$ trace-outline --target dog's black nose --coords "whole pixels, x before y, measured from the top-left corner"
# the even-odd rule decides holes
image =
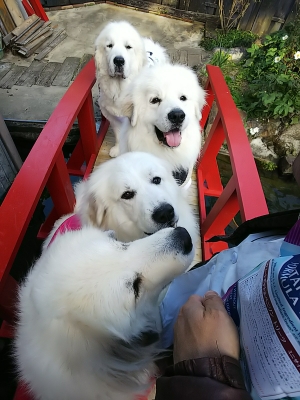
[[[192,251],[193,247],[192,241],[190,235],[186,229],[182,227],[178,227],[174,229],[173,234],[175,237],[175,242],[178,248],[179,249],[183,251],[183,254],[188,254]]]
[[[125,62],[124,58],[120,56],[116,56],[113,60],[114,64],[118,67],[122,67],[125,63]]]
[[[156,222],[160,224],[162,224],[173,223],[175,215],[174,210],[174,209],[171,205],[167,203],[163,203],[162,205],[155,209],[152,215],[152,219]]]
[[[185,118],[185,114],[181,109],[177,108],[175,109],[174,109],[168,113],[168,117],[169,121],[175,124],[178,124],[183,122]]]

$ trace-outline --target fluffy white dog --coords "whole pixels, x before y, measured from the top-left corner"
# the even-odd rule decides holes
[[[76,202],[75,211],[84,225],[92,225],[105,230],[111,229],[115,231],[117,239],[126,242],[134,240],[150,235],[163,228],[177,225],[186,228],[191,236],[195,247],[199,237],[199,230],[191,209],[186,199],[185,193],[179,188],[172,176],[172,168],[169,163],[148,153],[136,152],[130,152],[108,161],[95,169],[88,179],[78,184],[76,188]]]
[[[202,117],[201,112],[205,102],[205,91],[200,87],[196,74],[186,66],[165,64],[145,69],[134,79],[122,101],[124,107],[123,114],[131,118],[131,123],[127,122],[123,127],[121,135],[121,152],[132,151],[144,151],[152,153],[161,158],[169,161],[173,167],[173,174],[178,183],[182,184],[190,175],[199,154],[201,145],[201,135],[199,121]]]
[[[18,307],[19,319],[16,335],[15,354],[20,377],[28,386],[35,399],[43,400],[133,400],[137,393],[141,393],[149,386],[151,377],[155,375],[155,366],[153,361],[159,351],[160,318],[157,303],[159,294],[163,287],[177,276],[185,271],[193,259],[193,248],[190,236],[184,228],[166,228],[150,236],[131,243],[121,243],[115,240],[112,232],[105,232],[93,227],[83,227],[82,230],[70,232],[57,236],[33,267],[20,290]]]
[[[99,99],[99,106],[103,115],[109,120],[116,137],[116,144],[110,151],[111,158],[119,155],[119,136],[121,127],[124,120],[118,100],[128,85],[144,66],[167,62],[168,58],[163,48],[158,44],[147,38],[142,38],[135,28],[126,21],[115,21],[107,24],[96,39],[95,50],[96,76],[100,94]]]

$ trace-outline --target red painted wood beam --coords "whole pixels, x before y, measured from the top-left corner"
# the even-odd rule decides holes
[[[50,176],[52,170],[61,152],[62,147],[71,128],[83,104],[88,96],[95,82],[95,67],[94,60],[91,60],[82,70],[67,91],[53,112],[39,137],[33,147],[0,207],[0,247],[1,251],[0,264],[0,289],[5,284],[5,280],[10,270],[13,261],[18,250],[32,216],[43,190]]]
[[[268,214],[268,210],[265,198],[256,166],[242,120],[225,81],[220,68],[209,65],[207,67],[209,78],[220,114],[230,155],[232,167],[235,179],[237,194],[243,221],[251,219],[260,215]]]

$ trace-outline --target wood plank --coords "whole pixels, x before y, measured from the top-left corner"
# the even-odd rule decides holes
[[[205,1],[203,0],[199,2],[198,0],[191,0],[188,2],[188,6],[187,11],[191,11],[198,12],[206,14],[213,14],[209,12],[209,10],[205,4]]]
[[[13,35],[11,31],[10,33],[6,35],[3,39],[3,41],[7,47],[9,45],[10,41],[14,36]]]
[[[0,0],[0,18],[5,27],[6,31],[9,33],[14,30],[15,26],[16,26],[13,20],[10,15],[8,10],[4,2],[4,0]]]
[[[37,61],[34,60],[31,64],[21,76],[15,84],[19,86],[23,86],[30,87],[35,84],[38,79],[41,72],[45,67],[47,65],[43,62]]]
[[[57,74],[61,68],[62,67],[62,63],[53,62],[49,62],[47,63],[46,63],[45,67],[40,74],[36,82],[36,85],[47,87],[50,87]]]
[[[4,42],[4,38],[8,35],[8,31],[7,31],[5,26],[0,17],[0,31],[2,34],[3,40]],[[5,41],[4,43],[6,44]]]
[[[63,28],[56,28],[54,29],[53,30],[53,35],[38,49],[37,53],[40,53],[54,41],[64,30]]]
[[[36,61],[37,60],[41,60],[42,59],[53,49],[61,42],[67,37],[67,36],[66,32],[63,32],[57,37],[40,53],[35,56]]]
[[[52,31],[50,31],[38,37],[32,41],[28,43],[27,44],[25,47],[28,51],[36,48],[42,43],[50,36],[52,35]]]
[[[29,30],[31,26],[39,20],[40,20],[40,18],[34,14],[27,19],[19,26],[15,28],[12,32],[15,35],[13,36],[18,36],[22,33],[25,33],[25,30],[27,33],[28,28]],[[1,3],[2,0],[0,0]]]
[[[31,26],[20,34],[20,35],[15,37],[12,42],[15,43],[20,43],[24,41],[28,38],[41,27],[44,25],[44,21],[40,20],[35,20],[37,21],[34,21],[32,26]]]
[[[284,24],[282,28],[285,28],[285,26],[295,19],[295,18],[297,14],[297,2],[294,0],[294,3],[290,9],[290,10],[287,16]]]
[[[161,3],[164,6],[170,6],[176,8],[178,2],[176,1],[178,0],[162,0]]]
[[[0,82],[1,80],[9,71],[12,67],[13,64],[9,62],[2,62],[4,63],[0,63]]]
[[[182,10],[188,11],[189,7],[190,0],[179,0],[178,7],[181,11]]]
[[[17,26],[21,25],[24,21],[24,18],[15,0],[4,0],[5,3],[7,8],[9,11],[12,18],[15,23],[16,27]]]
[[[272,0],[264,0],[261,4],[259,12],[254,22],[252,29],[251,29],[253,33],[257,33],[260,37],[261,36],[267,32],[270,26],[272,18],[273,17],[275,12],[278,5],[277,3]]]
[[[77,69],[80,62],[80,58],[76,57],[67,57],[63,63],[63,64],[60,70],[52,83],[52,86],[58,86],[67,87],[73,78],[74,74]]]
[[[39,28],[30,36],[26,38],[22,38],[22,41],[18,42],[19,44],[24,45],[32,41],[38,37],[49,31],[51,28],[51,22],[49,21],[47,22],[42,24],[40,28]]]
[[[50,32],[47,32],[33,41],[26,45],[26,52],[25,57],[27,58],[33,54],[34,54],[35,50],[45,41],[46,41],[48,37],[52,35],[52,30],[48,31]]]
[[[255,2],[255,0],[251,0],[249,6],[244,15],[240,21],[238,25],[238,29],[243,30],[251,30],[256,17],[258,15],[261,3],[259,2]]]
[[[27,69],[25,68],[27,67],[14,65],[5,76],[1,79],[0,83],[0,87],[4,89],[10,89],[20,77],[24,72]]]

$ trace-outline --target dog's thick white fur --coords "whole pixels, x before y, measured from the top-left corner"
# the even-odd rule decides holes
[[[184,228],[166,228],[149,237],[130,243],[119,243],[113,236],[113,232],[105,232],[93,227],[84,227],[79,231],[73,231],[57,236],[33,267],[19,291],[19,320],[16,333],[15,354],[20,377],[28,386],[35,399],[46,400],[133,400],[135,394],[143,392],[150,385],[150,378],[155,375],[155,367],[153,361],[159,351],[160,318],[157,303],[159,294],[163,287],[178,275],[185,271],[193,259],[193,248],[190,237]]]
[[[164,65],[157,65],[151,68],[143,69],[128,88],[122,103],[124,107],[123,114],[131,118],[131,123],[127,122],[123,127],[120,146],[121,152],[132,151],[144,151],[152,153],[159,157],[169,161],[173,167],[174,174],[181,184],[193,167],[199,154],[201,145],[201,135],[199,123],[202,109],[205,104],[205,91],[200,87],[196,74],[186,66],[166,64]]]
[[[117,239],[126,242],[144,237],[166,227],[178,225],[187,229],[192,238],[193,244],[196,245],[199,237],[199,230],[194,216],[186,198],[186,193],[179,188],[172,176],[172,168],[169,163],[156,157],[150,153],[136,152],[129,152],[104,163],[93,171],[88,180],[83,181],[76,186],[76,200],[75,213],[80,216],[82,224],[96,226],[103,230],[111,229],[115,231]]]
[[[119,154],[119,136],[121,127],[125,119],[120,109],[118,101],[124,90],[132,80],[141,70],[145,65],[153,65],[158,62],[162,63],[167,62],[168,58],[163,48],[158,44],[147,38],[143,38],[132,25],[125,21],[115,21],[107,24],[96,39],[95,50],[96,76],[100,94],[98,102],[102,114],[109,120],[116,137],[116,145],[110,150],[110,154],[113,158]]]

